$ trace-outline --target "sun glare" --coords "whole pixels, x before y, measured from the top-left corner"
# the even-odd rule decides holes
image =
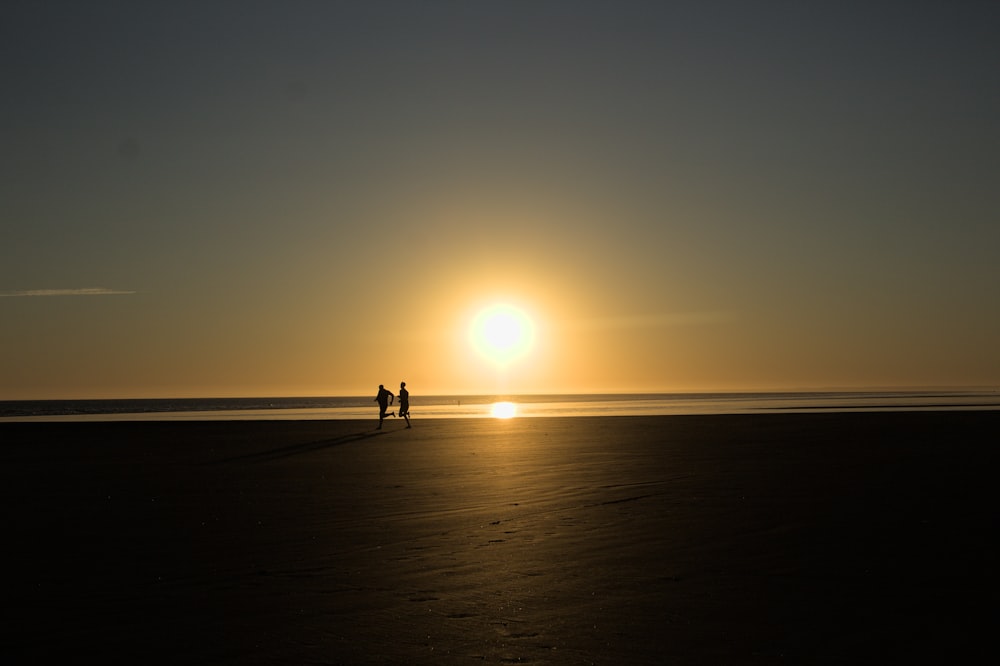
[[[516,405],[511,402],[497,402],[492,405],[491,410],[491,416],[500,419],[509,419],[516,416]]]
[[[532,347],[534,340],[534,327],[532,321],[524,312],[510,305],[500,304],[482,310],[474,319],[470,331],[470,339],[472,344],[480,354],[495,362],[504,364],[527,353]]]

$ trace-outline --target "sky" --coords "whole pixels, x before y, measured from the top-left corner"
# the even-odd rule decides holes
[[[0,12],[0,399],[335,395],[363,395],[404,380],[414,394],[720,391],[1000,386],[1000,5],[990,2],[433,2],[240,1],[64,2],[13,0]],[[482,310],[512,307],[531,329],[514,354],[490,354],[470,333]]]

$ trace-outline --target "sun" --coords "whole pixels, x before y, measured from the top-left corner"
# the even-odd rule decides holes
[[[473,320],[470,330],[470,341],[473,347],[486,358],[499,364],[505,364],[526,354],[532,348],[534,341],[534,325],[530,318],[521,310],[509,304],[497,304],[481,310]]]

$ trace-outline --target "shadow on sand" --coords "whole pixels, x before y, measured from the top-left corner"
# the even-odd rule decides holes
[[[265,462],[308,453],[328,448],[365,440],[385,434],[385,431],[367,431],[343,435],[338,437],[282,447],[277,449],[238,456],[215,461],[215,464],[224,464],[236,462]]]

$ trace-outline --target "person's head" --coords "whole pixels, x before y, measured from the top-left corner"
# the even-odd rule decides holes
[[[384,389],[384,387],[381,383],[379,386],[379,389]]]
[[[401,382],[400,385],[401,388],[404,388],[406,384],[405,382]]]

